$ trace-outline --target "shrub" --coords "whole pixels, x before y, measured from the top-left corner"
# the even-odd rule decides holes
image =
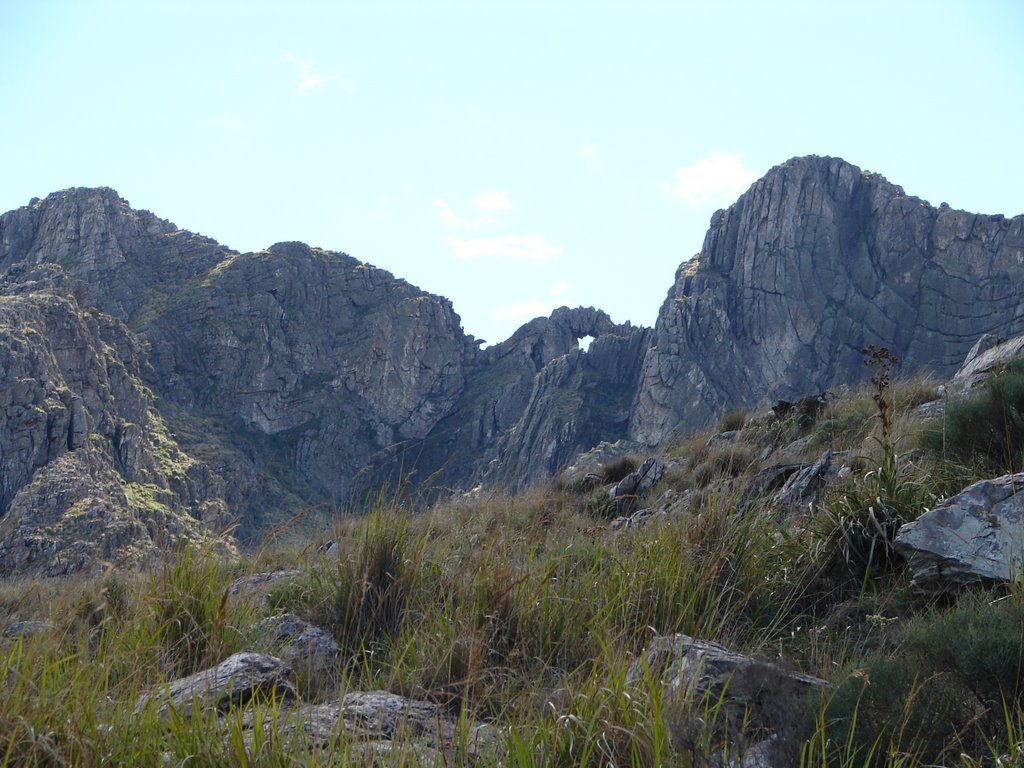
[[[880,764],[888,752],[912,752],[925,764],[947,764],[961,753],[981,754],[990,744],[1014,739],[1015,724],[1004,714],[1018,711],[1024,697],[1024,652],[1020,643],[1024,630],[1024,602],[1018,594],[994,602],[990,593],[965,594],[952,610],[936,609],[910,622],[899,634],[895,655],[878,653],[856,668],[821,705],[827,741],[863,758],[874,752],[874,758],[856,764]]]
[[[718,432],[728,432],[742,429],[745,425],[747,420],[748,414],[745,409],[734,409],[723,415],[717,427]]]
[[[639,465],[636,459],[631,456],[628,455],[619,457],[608,462],[600,465],[600,472],[603,484],[617,483],[629,475],[636,471]]]
[[[1016,472],[1024,468],[1024,363],[1018,362],[988,376],[979,392],[962,400],[950,402],[947,406],[942,429],[928,432],[922,438],[922,446],[936,454],[954,458],[964,463],[977,463],[989,471],[1000,472]]]

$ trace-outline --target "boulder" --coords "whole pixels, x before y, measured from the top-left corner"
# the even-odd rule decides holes
[[[624,516],[634,509],[638,499],[644,496],[663,476],[665,469],[665,463],[654,457],[649,457],[637,469],[618,482],[609,492],[609,498],[617,501],[619,515]]]
[[[333,636],[325,630],[313,625],[290,613],[265,618],[254,626],[256,648],[271,652],[291,666],[293,670],[306,678],[309,684],[319,690],[330,690],[338,680],[343,659],[341,650]]]
[[[347,745],[352,764],[375,764],[373,757],[385,760],[399,756],[412,759],[415,765],[451,765],[456,758],[496,760],[503,750],[503,744],[494,726],[456,720],[438,704],[412,699],[385,691],[348,692],[338,702],[299,706],[276,721],[267,719],[265,729],[276,727],[284,743],[314,751],[332,747],[340,740]]]
[[[913,521],[901,527],[893,543],[897,551],[905,558],[913,574],[914,583],[919,590],[930,593],[952,591],[979,584],[1005,583],[1020,579],[1024,562],[1024,472],[975,483]]]
[[[203,710],[213,710],[222,713],[234,708],[247,706],[253,699],[295,700],[297,696],[293,681],[293,671],[287,663],[274,656],[243,651],[233,655],[214,667],[174,681],[142,695],[137,701],[134,710],[138,714],[150,707],[155,707],[156,716],[166,716],[172,710],[187,718]]]
[[[792,473],[772,498],[772,505],[786,510],[805,509],[810,507],[815,503],[830,477],[836,473],[832,460],[837,454],[830,450],[825,450],[813,464],[803,467]]]
[[[255,573],[235,579],[229,586],[229,595],[234,596],[240,595],[255,596],[264,594],[275,584],[282,581],[298,578],[304,574],[303,570],[293,569]]]
[[[982,383],[989,374],[1013,361],[1024,357],[1024,335],[1005,340],[994,334],[985,334],[978,341],[968,354],[960,368],[945,386],[945,392],[953,396],[965,394]]]
[[[627,682],[637,684],[651,674],[663,682],[667,705],[679,706],[687,703],[695,707],[698,718],[705,708],[719,708],[713,727],[719,739],[741,753],[767,740],[778,741],[780,748],[793,733],[802,715],[802,702],[806,696],[828,685],[827,681],[813,676],[787,671],[772,663],[734,652],[716,643],[678,634],[655,638],[627,671]],[[683,744],[689,737],[685,734],[678,734]]]

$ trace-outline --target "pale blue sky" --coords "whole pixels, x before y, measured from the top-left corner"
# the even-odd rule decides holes
[[[829,154],[882,174],[914,196],[982,213],[1024,213],[1024,2],[641,2],[249,2],[0,0],[1,211],[69,186],[113,186],[131,203],[244,252],[291,239],[350,254],[453,301],[467,331],[492,343],[505,338],[522,322],[562,304],[603,307],[618,322],[652,325],[678,265],[699,250],[711,212],[732,202],[753,179],[794,155]]]

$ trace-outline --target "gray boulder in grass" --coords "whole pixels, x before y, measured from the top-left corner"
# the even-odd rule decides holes
[[[905,558],[913,574],[915,586],[922,592],[956,591],[972,585],[1010,582],[1021,577],[1024,563],[1024,472],[975,483],[917,519],[901,527],[894,542],[896,550]]]

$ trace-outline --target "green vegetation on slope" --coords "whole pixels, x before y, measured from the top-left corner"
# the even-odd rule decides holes
[[[454,499],[425,511],[382,501],[370,515],[336,521],[337,558],[268,545],[242,565],[184,549],[147,572],[65,582],[21,581],[0,585],[0,606],[11,620],[46,620],[54,629],[8,641],[0,651],[5,668],[0,699],[0,765],[149,765],[157,754],[168,764],[231,765],[334,764],[331,754],[300,752],[281,734],[252,735],[242,717],[156,720],[152,714],[131,715],[137,696],[154,685],[207,667],[248,646],[258,618],[289,611],[331,632],[343,651],[340,690],[386,690],[439,703],[455,716],[494,723],[504,743],[507,766],[702,765],[729,747],[714,726],[721,702],[668,700],[657,678],[627,685],[625,671],[653,637],[680,631],[829,680],[832,687],[793,715],[804,723],[787,746],[794,766],[984,764],[1018,765],[1024,744],[1024,594],[1014,584],[998,592],[973,591],[935,603],[916,596],[891,542],[896,526],[975,478],[948,449],[929,442],[935,424],[910,415],[907,390],[927,391],[928,384],[884,381],[872,390],[831,401],[814,420],[786,421],[731,417],[730,425],[744,424],[735,444],[706,446],[708,435],[694,436],[669,451],[681,462],[652,492],[692,493],[693,502],[681,513],[650,518],[645,526],[613,531],[594,510],[595,490],[552,485],[512,498]],[[794,460],[811,461],[825,448],[848,451],[852,474],[836,483],[813,507],[782,519],[764,495],[744,498],[744,488],[776,451],[796,444]],[[230,595],[227,584],[238,574],[283,568],[302,570],[261,593]],[[300,680],[300,694],[315,702],[338,694],[315,680]],[[251,705],[277,718],[283,705],[272,700]],[[384,764],[418,764],[400,750]],[[905,457],[918,441],[928,450]]]

